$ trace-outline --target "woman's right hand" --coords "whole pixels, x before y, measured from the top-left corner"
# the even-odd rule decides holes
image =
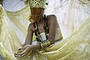
[[[21,53],[14,53],[15,57],[22,57],[26,55],[30,52],[32,52],[32,46],[30,45],[26,45],[23,47],[18,49],[22,51]]]

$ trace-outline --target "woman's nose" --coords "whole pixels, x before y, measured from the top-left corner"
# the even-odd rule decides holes
[[[38,17],[38,15],[33,15],[36,17]]]

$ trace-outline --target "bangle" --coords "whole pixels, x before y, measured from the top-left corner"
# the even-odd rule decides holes
[[[49,46],[50,46],[50,42],[51,41],[48,40],[44,41],[40,43],[41,47],[41,49],[43,49]]]

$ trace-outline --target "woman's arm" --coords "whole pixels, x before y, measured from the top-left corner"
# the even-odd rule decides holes
[[[18,50],[20,50],[23,52],[19,53],[15,53],[15,57],[22,57],[26,55],[30,52],[34,51],[38,49],[40,49],[40,44],[31,45],[32,43],[33,31],[33,25],[31,23],[28,28],[28,32],[25,43],[23,47]]]
[[[55,35],[57,27],[57,20],[55,15],[50,15],[48,16],[49,24],[49,40],[52,45],[54,43]]]
[[[26,38],[24,45],[31,45],[32,43],[33,31],[32,29],[33,27],[31,23],[28,28],[28,32]]]

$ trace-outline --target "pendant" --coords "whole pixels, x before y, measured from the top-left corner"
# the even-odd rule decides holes
[[[46,36],[44,32],[42,32],[41,34],[40,32],[41,41],[45,41],[46,40]]]

